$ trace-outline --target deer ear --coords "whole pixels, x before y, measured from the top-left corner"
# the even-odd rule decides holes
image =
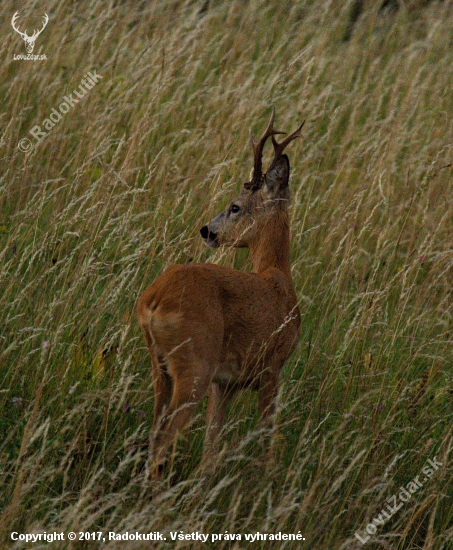
[[[279,191],[288,187],[290,168],[289,160],[287,155],[282,155],[272,163],[269,169],[264,176],[266,188],[269,194],[274,195]]]

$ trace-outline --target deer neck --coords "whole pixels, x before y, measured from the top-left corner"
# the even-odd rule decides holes
[[[251,253],[253,265],[253,272],[259,274],[270,268],[276,268],[285,274],[288,279],[292,282],[290,260],[290,236],[288,212],[286,208],[282,208],[272,215],[265,219],[257,237],[251,242],[249,246]]]

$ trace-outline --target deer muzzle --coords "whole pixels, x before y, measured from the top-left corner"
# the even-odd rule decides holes
[[[217,234],[210,229],[208,225],[204,225],[200,230],[201,237],[202,237],[206,245],[214,248],[218,246],[217,239]]]

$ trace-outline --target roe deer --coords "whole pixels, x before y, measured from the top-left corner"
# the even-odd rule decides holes
[[[257,389],[261,416],[264,421],[272,413],[278,388],[279,374],[296,345],[299,337],[300,313],[291,275],[290,258],[290,235],[288,212],[290,163],[283,150],[294,139],[300,136],[302,125],[282,142],[276,142],[274,135],[284,133],[274,130],[274,111],[267,127],[259,141],[251,137],[254,153],[254,166],[252,180],[246,183],[242,192],[225,211],[201,228],[200,234],[209,247],[224,245],[250,248],[253,264],[253,274],[211,264],[172,265],[142,293],[138,301],[137,314],[151,358],[155,398],[153,427],[155,431],[154,450],[155,475],[162,468],[168,448],[175,439],[176,433],[187,423],[197,404],[209,391],[205,452],[216,441],[222,427],[227,406],[235,391],[244,388]],[[267,172],[262,174],[262,153],[266,140],[272,136],[275,156]]]

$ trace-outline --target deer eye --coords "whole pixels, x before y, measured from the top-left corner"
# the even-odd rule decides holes
[[[238,205],[234,204],[233,204],[230,209],[231,213],[238,213],[240,211],[240,207]]]

